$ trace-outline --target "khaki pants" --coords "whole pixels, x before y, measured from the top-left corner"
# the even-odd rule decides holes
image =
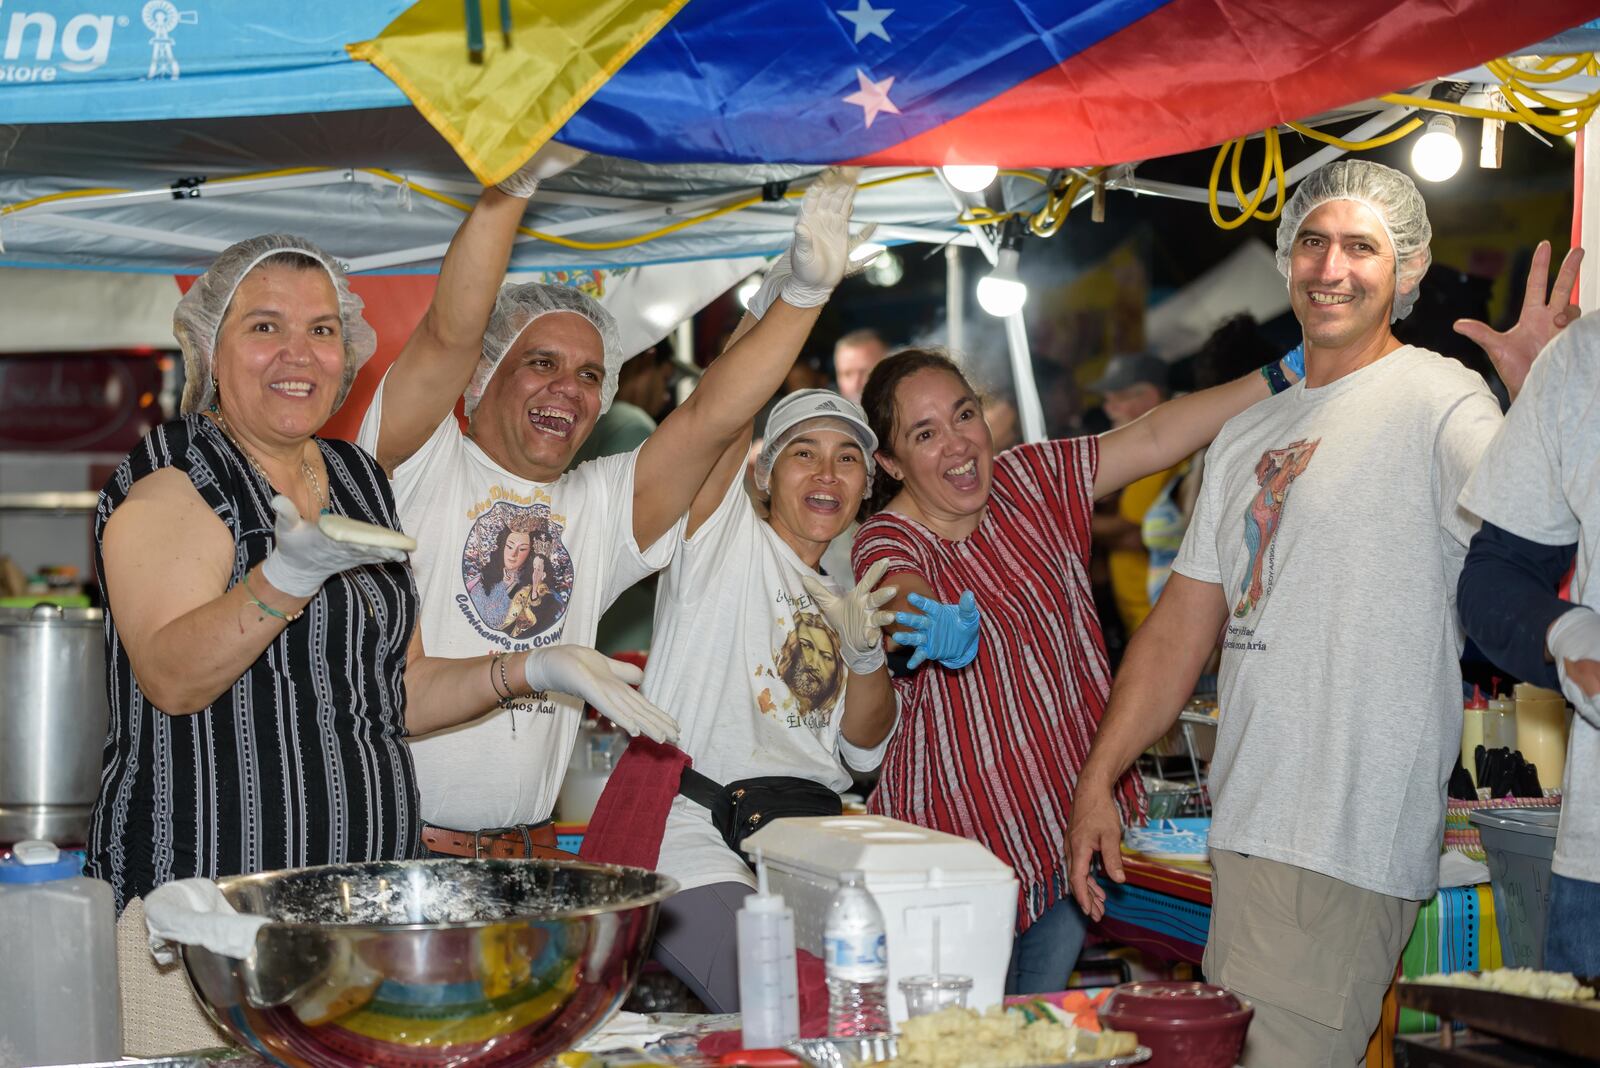
[[[193,993],[181,961],[168,965],[157,964],[150,951],[143,901],[137,897],[128,904],[117,924],[118,975],[121,994],[124,1056],[153,1057],[233,1045],[232,1039],[215,1025]]]
[[[1344,1068],[1364,1064],[1367,1045],[1380,1020],[1382,1003],[1422,903],[1368,891],[1293,865],[1212,849],[1213,905],[1203,967],[1207,978],[1251,1000],[1255,1008],[1242,1060],[1246,1068]]]

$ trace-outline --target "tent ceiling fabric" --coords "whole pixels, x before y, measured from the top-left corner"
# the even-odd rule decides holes
[[[342,174],[282,179],[328,183],[227,195],[223,178],[298,168],[382,168],[470,202],[477,185],[447,145],[411,108],[307,115],[12,127],[1,131],[0,202],[14,205],[62,191],[107,188],[155,191],[154,197],[75,210],[68,200],[0,218],[0,264],[196,273],[229,242],[270,230],[305,233],[359,270],[432,273],[462,216],[459,210],[368,174],[348,182]],[[759,191],[763,183],[804,179],[818,170],[809,166],[712,164],[665,167],[596,156],[545,184],[524,224],[539,229],[582,226],[584,220],[622,219],[614,226],[591,225],[570,235],[590,241],[628,237],[683,217],[660,214],[660,205],[687,205]],[[792,201],[748,209],[638,245],[591,252],[524,239],[513,256],[513,271],[549,271],[771,254],[786,246],[796,207]],[[926,229],[925,240],[963,239],[947,192],[931,177],[864,190],[857,199],[857,221]],[[167,187],[203,174],[198,196],[172,196]],[[582,203],[556,203],[574,193]]]

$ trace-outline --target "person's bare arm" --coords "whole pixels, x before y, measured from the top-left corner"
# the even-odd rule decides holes
[[[182,472],[169,467],[139,480],[105,525],[102,547],[109,607],[139,686],[149,700],[169,715],[186,715],[205,709],[238,680],[288,624],[254,607],[243,583],[228,588],[235,548],[232,536]],[[309,598],[288,596],[267,583],[257,566],[248,578],[255,595],[286,616],[303,609]]]
[[[1109,550],[1142,550],[1144,547],[1142,539],[1142,527],[1114,512],[1101,513],[1097,511],[1092,517],[1091,526],[1093,541]]]
[[[690,508],[684,537],[691,537],[712,515],[725,497],[733,481],[743,478],[754,436],[753,418],[718,458],[705,482],[695,496]],[[748,311],[741,319],[725,345],[723,354],[735,346],[761,320]]]
[[[714,469],[734,452],[745,427],[781,385],[817,319],[821,305],[846,272],[849,248],[849,218],[855,192],[856,171],[829,170],[805,194],[787,262],[781,257],[762,289],[781,280],[780,299],[773,300],[753,327],[713,362],[688,400],[666,419],[640,450],[634,477],[633,534],[641,549],[657,541],[691,506]]]
[[[415,626],[408,643],[407,662],[404,678],[406,694],[405,722],[409,735],[416,737],[473,720],[493,710],[499,703],[501,696],[492,656],[457,659],[426,656],[419,626]],[[506,680],[516,687],[513,692],[527,692],[517,658],[508,658]]]
[[[1138,479],[1173,466],[1215,438],[1225,421],[1271,394],[1266,381],[1259,373],[1253,372],[1234,381],[1168,401],[1126,425],[1102,434],[1099,439],[1099,460],[1093,491],[1095,498],[1103,497]],[[1280,365],[1291,382],[1298,379],[1280,360]]]
[[[1120,853],[1122,826],[1114,800],[1115,783],[1138,756],[1170,730],[1192,690],[1227,618],[1227,604],[1220,585],[1201,582],[1173,572],[1148,618],[1134,633],[1116,677],[1106,711],[1074,791],[1067,837],[1070,890],[1090,919],[1099,920],[1104,914],[1105,893],[1090,875],[1091,862],[1097,853],[1110,879],[1125,882]]]
[[[433,301],[386,376],[376,458],[390,475],[421,446],[448,415],[470,381],[481,354],[483,335],[508,263],[517,228],[527,206],[527,199],[508,195],[493,187],[484,190],[473,210],[454,235],[441,267]]]
[[[915,572],[903,571],[890,574],[884,579],[885,583],[893,584],[897,589],[897,594],[886,606],[887,610],[896,613],[919,613],[919,609],[910,603],[909,598],[913,593],[931,600],[939,600],[931,586],[923,576]],[[904,629],[892,623],[885,631],[885,648],[892,651],[902,648],[892,637],[894,631]]]
[[[850,672],[846,690],[844,713],[841,720],[841,732],[847,741],[860,748],[871,749],[880,744],[894,727],[897,712],[893,689],[887,667],[881,667],[866,675]]]

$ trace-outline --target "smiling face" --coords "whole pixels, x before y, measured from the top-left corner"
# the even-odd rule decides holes
[[[596,328],[580,314],[562,311],[538,316],[520,335],[495,370],[474,413],[470,433],[474,440],[500,465],[530,480],[547,482],[558,479],[593,428],[600,411],[601,389],[605,373],[603,344]]]
[[[879,453],[878,460],[893,478],[900,480],[921,518],[946,535],[964,536],[980,516],[990,494],[994,455],[993,441],[976,396],[961,378],[944,370],[924,369],[901,380],[896,391],[891,449]]]
[[[326,423],[343,384],[346,362],[337,295],[325,269],[275,264],[256,267],[239,283],[217,332],[214,367],[220,405],[234,429],[249,438],[275,445],[302,441]]]
[[[845,531],[855,518],[868,485],[865,453],[854,437],[825,418],[801,424],[798,435],[786,444],[775,460],[769,481],[769,521],[775,531],[811,566],[815,566],[829,543]]]
[[[1395,297],[1396,267],[1393,249],[1381,222],[1366,205],[1346,200],[1333,200],[1319,206],[1307,216],[1296,235],[1291,251],[1289,288],[1291,304],[1309,345],[1327,349],[1346,349],[1363,345],[1388,332]]]
[[[509,531],[506,537],[502,556],[503,572],[508,578],[520,574],[531,550],[531,537],[526,531]]]

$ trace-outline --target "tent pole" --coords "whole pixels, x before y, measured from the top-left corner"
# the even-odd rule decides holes
[[[946,291],[947,345],[952,353],[965,353],[965,280],[960,248],[952,244],[945,249],[946,271]]]

